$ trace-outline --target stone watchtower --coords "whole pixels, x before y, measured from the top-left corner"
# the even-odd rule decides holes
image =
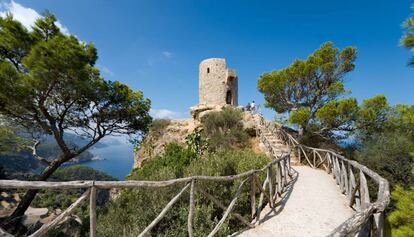
[[[225,59],[221,58],[211,58],[202,61],[199,66],[199,105],[227,105],[225,104],[236,106],[238,105],[238,99],[237,95],[238,91],[237,80],[237,76],[235,70],[230,69],[226,68],[226,63]]]
[[[208,110],[213,110],[220,109],[225,106],[238,106],[238,79],[235,70],[229,69],[226,66],[226,62],[224,58],[210,58],[202,61],[199,66],[199,104],[196,106],[191,108],[191,112],[194,118],[198,117],[198,113]]]

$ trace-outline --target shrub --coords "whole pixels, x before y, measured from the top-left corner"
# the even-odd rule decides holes
[[[225,108],[223,109],[224,110],[211,112],[207,114],[203,117],[201,121],[207,135],[210,135],[214,133],[221,132],[237,127],[239,127],[241,124],[242,115],[242,111],[238,109],[230,108]]]
[[[47,207],[51,209],[65,209],[71,205],[75,200],[81,196],[85,189],[54,190],[45,190],[40,190],[37,196],[34,200],[32,204],[35,207]],[[75,165],[58,169],[52,176],[49,181],[63,181],[86,180],[98,180],[103,181],[116,180],[116,178],[110,176],[102,172],[89,167],[79,165]],[[109,190],[98,190],[97,197],[97,204],[101,205],[109,200]]]
[[[403,237],[414,236],[414,186],[411,187],[405,191],[401,186],[397,186],[395,190],[392,193],[392,200],[395,202],[396,208],[394,211],[389,214],[387,219],[391,227],[391,236],[399,237]]]
[[[209,113],[202,118],[203,130],[206,137],[208,141],[209,150],[212,151],[223,150],[231,148],[246,148],[249,135],[243,130],[242,119],[242,111],[238,109],[230,108],[226,108],[221,111],[213,112]]]
[[[150,127],[150,132],[152,132],[155,136],[159,135],[157,136],[161,135],[162,131],[172,122],[168,119],[154,119],[151,124]]]
[[[174,177],[183,177],[183,173],[186,166],[188,166],[191,161],[195,156],[189,149],[185,149],[177,143],[170,143],[165,146],[164,153],[156,157],[145,162],[142,169],[137,169],[132,172],[127,178],[131,180],[150,180],[156,178],[154,175],[159,172],[160,167],[169,167],[174,173]],[[158,178],[163,178],[162,176]]]
[[[412,183],[414,179],[411,169],[413,162],[411,155],[412,147],[412,141],[407,135],[397,132],[387,132],[372,136],[370,140],[362,144],[362,149],[357,155],[357,160],[366,165],[371,169],[375,171],[390,182],[391,188],[392,188],[398,184],[406,187]]]
[[[170,144],[166,149],[164,154],[149,161],[139,170],[135,170],[128,179],[151,180],[164,180],[177,178],[182,176],[201,175],[230,175],[261,167],[269,161],[264,155],[258,155],[249,150],[233,151],[222,151],[215,154],[207,154],[197,160],[187,156],[188,150],[176,144]],[[173,196],[177,194],[184,184],[180,184],[163,188],[140,188],[123,191],[120,197],[98,212],[98,236],[135,236],[147,226],[160,212]],[[189,201],[189,193],[185,192],[156,227],[152,231],[151,236],[187,236],[187,220]],[[224,211],[220,209],[203,196],[200,192],[196,192],[195,198],[196,206],[193,223],[195,236],[206,236],[214,227],[220,219]],[[228,205],[241,181],[232,182],[196,182],[196,187],[209,193],[226,205]],[[250,213],[249,196],[247,189],[250,184],[245,184],[246,188],[239,199],[235,208],[236,212],[247,217]],[[239,221],[229,218],[216,236],[226,236],[238,230],[242,225]]]
[[[186,136],[185,141],[186,141],[187,149],[189,149],[195,156],[199,157],[207,150],[208,146],[207,142],[204,136],[203,135],[203,129],[197,128],[193,131],[193,132]]]

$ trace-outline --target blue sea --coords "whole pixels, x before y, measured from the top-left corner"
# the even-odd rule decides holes
[[[82,164],[104,172],[109,175],[113,176],[119,180],[124,180],[127,175],[131,172],[133,165],[133,145],[125,141],[119,141],[106,144],[102,147],[94,147],[89,150],[95,156],[97,156],[103,160],[94,160],[82,163]]]

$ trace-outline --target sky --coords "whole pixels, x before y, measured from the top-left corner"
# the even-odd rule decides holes
[[[124,82],[136,90],[141,90],[152,102],[152,116],[159,118],[182,118],[189,117],[189,107],[198,104],[198,65],[204,59],[212,57],[226,58],[228,67],[236,69],[239,80],[239,104],[244,105],[253,100],[258,104],[264,104],[264,97],[257,89],[257,80],[262,73],[286,67],[297,58],[304,59],[326,41],[332,41],[336,47],[354,46],[359,50],[355,70],[346,76],[346,86],[359,101],[377,94],[383,93],[388,97],[391,104],[402,103],[414,104],[414,68],[406,65],[412,53],[400,45],[400,39],[403,33],[402,24],[406,18],[412,14],[409,0],[363,0],[263,1],[183,0],[171,1],[165,0],[131,1],[87,0],[35,0],[0,0],[0,15],[10,12],[28,28],[43,11],[48,10],[56,15],[62,32],[75,35],[84,42],[93,42],[98,50],[99,57],[97,65],[106,79]],[[263,115],[271,119],[276,113],[266,108]]]

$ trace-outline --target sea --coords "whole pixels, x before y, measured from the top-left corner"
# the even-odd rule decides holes
[[[133,165],[133,145],[127,141],[123,140],[114,142],[108,142],[103,146],[92,147],[89,151],[95,156],[99,159],[85,162],[82,162],[81,165],[85,165],[95,169],[101,171],[118,179],[119,180],[124,180],[127,175],[131,172]]]

